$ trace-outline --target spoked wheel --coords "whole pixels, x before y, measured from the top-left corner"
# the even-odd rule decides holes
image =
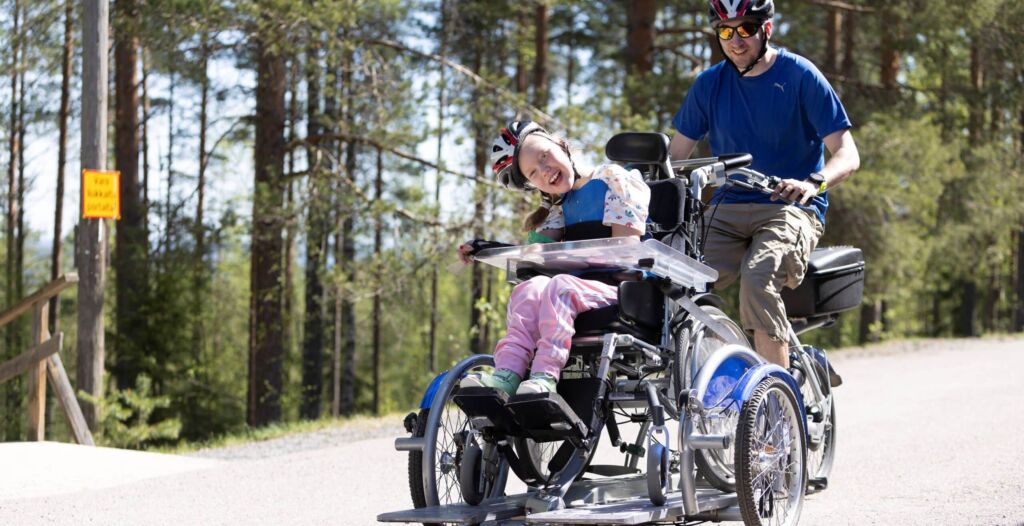
[[[760,382],[749,399],[743,405],[737,437],[735,466],[737,470],[737,496],[744,522],[747,526],[774,525],[795,525],[799,519],[803,501],[806,482],[806,449],[800,413],[793,390],[781,380],[770,376]]]
[[[413,436],[425,438],[423,451],[411,451],[409,459],[409,479],[412,498],[415,508],[464,502],[459,480],[470,428],[468,418],[454,402],[453,397],[459,391],[458,383],[466,374],[493,367],[493,357],[485,355],[477,355],[464,360],[454,367],[440,383],[429,409],[423,409],[419,412]],[[499,456],[500,464],[494,482],[482,488],[484,498],[499,496],[503,493],[508,469],[507,463]]]
[[[722,491],[735,492],[734,446],[730,443],[730,447],[723,449],[702,449],[695,451],[694,459],[699,473],[714,487]],[[739,418],[739,405],[730,399],[721,398],[710,392],[702,401],[708,410],[705,418],[694,421],[694,428],[704,435],[732,435],[735,431]],[[692,352],[688,353],[689,361],[685,362],[681,374],[693,375],[702,368],[707,359],[722,347],[731,343],[696,320],[692,320],[690,327],[689,344]],[[746,342],[747,338],[742,328],[718,308],[706,305],[700,308],[729,331],[735,339]]]
[[[811,365],[824,395],[824,400],[816,401],[809,382],[805,381],[800,391],[808,408],[817,410],[807,410],[807,428],[810,439],[807,445],[807,473],[812,489],[825,489],[815,485],[815,481],[822,485],[824,480],[828,478],[836,455],[836,397],[828,383],[828,376],[821,366],[816,362]]]

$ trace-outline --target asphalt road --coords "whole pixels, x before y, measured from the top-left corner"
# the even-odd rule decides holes
[[[891,345],[882,349],[836,353],[834,360],[846,383],[838,390],[838,454],[829,491],[808,497],[801,525],[910,525],[937,524],[1024,525],[1024,339],[1006,339]],[[258,455],[226,452],[219,459],[166,457],[145,463],[132,456],[103,458],[111,473],[98,477],[93,465],[75,460],[75,454],[59,462],[39,463],[26,448],[0,444],[0,525],[79,524],[293,524],[372,525],[378,513],[411,507],[406,480],[406,456],[392,450],[394,427],[388,422],[374,433],[335,438],[263,444]],[[166,466],[145,472],[144,465]]]

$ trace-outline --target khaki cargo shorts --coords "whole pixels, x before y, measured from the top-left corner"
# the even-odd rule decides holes
[[[806,272],[809,256],[823,233],[823,227],[813,212],[790,205],[774,204],[722,204],[706,210],[704,219],[710,223],[704,249],[707,263],[720,273],[714,288],[720,290],[740,278],[740,315],[743,328],[750,332],[761,330],[778,340],[787,340],[789,328],[784,305],[780,295],[783,287],[795,288],[801,283]]]

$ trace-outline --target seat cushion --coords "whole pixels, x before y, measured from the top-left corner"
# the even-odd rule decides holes
[[[656,343],[659,339],[658,329],[653,329],[626,323],[620,319],[618,304],[586,311],[579,314],[575,321],[576,336],[598,336],[612,332],[632,335],[644,341]]]

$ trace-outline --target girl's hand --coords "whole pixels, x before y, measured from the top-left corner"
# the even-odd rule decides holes
[[[459,259],[462,263],[467,265],[472,263],[473,258],[472,258],[475,251],[472,245],[468,243],[466,243],[459,245],[458,250]]]

